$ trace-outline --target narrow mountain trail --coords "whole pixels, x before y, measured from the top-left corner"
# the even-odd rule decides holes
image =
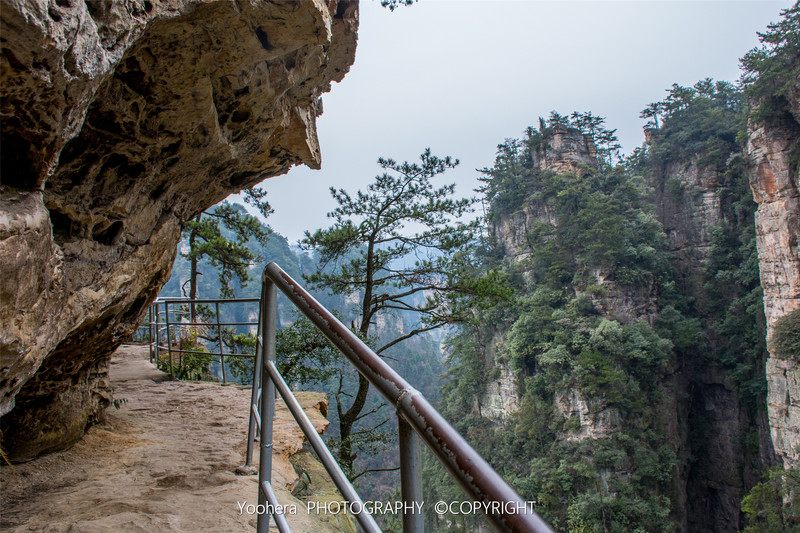
[[[128,345],[120,347],[112,358],[110,376],[116,400],[121,400],[119,409],[108,408],[106,423],[92,426],[82,440],[68,450],[51,454],[23,464],[0,467],[0,530],[16,532],[30,531],[84,533],[104,532],[205,531],[246,531],[254,529],[256,516],[242,506],[257,503],[257,475],[236,475],[235,470],[244,463],[251,389],[236,385],[174,381],[148,363],[148,347]],[[347,515],[308,514],[306,501],[336,501],[341,499],[320,465],[303,450],[304,438],[285,407],[279,401],[275,422],[274,485],[281,505],[295,505],[297,513],[287,517],[294,531],[346,531],[353,527]],[[320,433],[329,425],[324,416],[328,403],[323,393],[297,393],[299,400]],[[298,469],[304,481],[302,502],[290,493],[298,486]]]

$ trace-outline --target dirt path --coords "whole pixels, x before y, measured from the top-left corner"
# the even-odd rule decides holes
[[[119,409],[109,408],[107,423],[92,427],[83,439],[71,449],[10,468],[0,467],[0,527],[4,531],[83,532],[226,531],[252,531],[256,516],[240,511],[239,503],[257,503],[257,476],[240,476],[233,473],[244,461],[248,423],[249,389],[235,385],[171,381],[147,362],[147,347],[123,346],[112,357],[111,378],[116,398],[126,400]],[[346,516],[307,515],[307,505],[290,495],[298,477],[288,458],[302,448],[303,436],[282,404],[278,405],[275,424],[275,467],[274,482],[281,504],[296,504],[299,514],[288,517],[294,531],[343,531],[352,527]],[[298,397],[320,432],[328,425],[319,410],[328,407],[323,394],[302,392]],[[306,469],[305,478],[316,484],[311,501],[339,499],[331,484],[315,469]]]

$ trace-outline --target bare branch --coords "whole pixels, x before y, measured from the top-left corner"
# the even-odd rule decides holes
[[[378,412],[381,409],[387,405],[386,403],[382,403],[375,408],[367,412],[361,414],[353,420],[357,421],[365,417]]]
[[[350,481],[354,481],[363,475],[370,472],[385,472],[396,471],[400,470],[400,466],[392,468],[385,468],[367,469],[352,477]]]
[[[381,354],[381,352],[407,339],[420,334],[421,333],[439,328],[448,323],[442,320],[442,322],[423,328],[413,330],[407,334],[400,337],[390,342],[382,347],[376,351],[377,354]]]

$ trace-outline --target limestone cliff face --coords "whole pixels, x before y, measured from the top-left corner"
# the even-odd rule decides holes
[[[598,168],[597,149],[590,136],[583,134],[577,129],[556,125],[532,154],[532,166],[541,170],[564,174],[585,175],[589,169]],[[598,268],[591,272],[594,282],[607,290],[601,294],[586,295],[604,316],[614,317],[624,323],[644,319],[652,323],[657,313],[655,283],[643,283],[638,287],[621,286],[615,281],[612,269]],[[492,223],[492,232],[505,256],[518,264],[527,259],[532,251],[527,232],[538,223],[546,223],[555,226],[559,223],[553,204],[532,197],[517,211],[501,215]],[[619,414],[616,409],[608,408],[601,402],[588,402],[578,390],[570,389],[554,398],[554,408],[566,418],[577,417],[581,425],[576,431],[561,436],[566,440],[578,440],[608,436],[618,430]],[[506,362],[491,350],[486,356],[494,362],[499,377],[490,381],[480,411],[487,417],[501,421],[520,408],[519,385],[513,372]],[[495,346],[503,341],[503,334],[498,334],[491,346]]]
[[[539,169],[559,173],[569,173],[581,175],[587,167],[597,167],[596,148],[590,138],[576,129],[557,125],[553,130],[532,154],[531,166]],[[528,231],[537,223],[542,222],[556,226],[558,221],[555,211],[547,202],[531,199],[518,211],[504,214],[492,222],[491,230],[505,256],[515,262],[521,262],[529,257],[532,250],[528,238]],[[503,420],[518,410],[520,403],[516,376],[505,360],[498,358],[494,352],[494,347],[503,341],[503,333],[498,333],[493,340],[486,356],[494,365],[498,374],[497,378],[489,381],[486,393],[480,406],[480,410],[483,415],[496,420]],[[579,403],[583,400],[572,398]],[[579,411],[580,407],[572,406]]]
[[[495,420],[505,420],[518,411],[520,407],[519,391],[517,381],[515,376],[511,369],[507,364],[496,361],[496,366],[498,374],[497,378],[489,381],[484,401],[479,407],[480,412],[482,415]]]
[[[706,351],[712,348],[716,340],[712,334],[708,345],[698,345],[696,353],[689,354],[681,364],[683,369],[675,375],[676,408],[682,427],[675,428],[674,436],[682,459],[680,476],[685,525],[690,530],[734,531],[740,528],[740,503],[747,489],[759,481],[759,471],[753,465],[769,466],[774,459],[765,417],[744,403],[726,373],[703,360]],[[719,192],[727,185],[720,170],[712,165],[700,165],[701,153],[693,157],[671,160],[651,168],[650,182],[653,187],[657,218],[662,224],[674,257],[672,265],[679,290],[691,299],[694,310],[706,331],[712,331],[711,323],[716,319],[708,310],[704,268],[712,243],[713,228],[726,221]],[[760,443],[755,452],[748,448],[737,435],[748,435]],[[741,157],[737,152],[732,152],[729,157]],[[736,220],[726,220],[731,225],[736,225]]]
[[[696,160],[689,161],[669,161],[665,165],[654,168],[650,179],[653,186],[657,218],[662,224],[669,241],[670,248],[677,260],[673,262],[676,280],[680,285],[682,291],[692,295],[702,308],[706,298],[703,288],[702,264],[712,244],[712,229],[723,221],[719,191],[722,186],[717,168],[699,166]]]
[[[687,259],[699,260],[703,258],[711,245],[711,229],[721,222],[720,200],[717,190],[720,184],[719,176],[715,169],[708,167],[700,167],[695,160],[691,162],[669,162],[661,171],[661,175],[655,176],[657,216],[664,226],[664,230],[669,239],[671,248]]]
[[[0,257],[5,275],[0,287],[0,403],[6,447],[20,460],[67,445],[81,436],[88,423],[98,418],[110,398],[106,375],[109,355],[134,329],[170,273],[182,223],[229,195],[301,163],[316,168],[321,164],[314,119],[321,111],[319,96],[345,75],[354,59],[358,14],[355,0],[196,2],[192,0],[128,2],[58,1],[49,6],[31,1],[2,0],[2,185],[0,189]]]
[[[800,164],[795,156],[800,135],[800,98],[792,101],[794,121],[788,116],[782,124],[750,124],[747,149],[750,182],[755,200],[759,205],[756,215],[756,226],[761,282],[764,293],[764,306],[769,338],[773,326],[778,319],[800,307],[800,177]],[[800,460],[800,368],[796,362],[770,357],[767,361],[768,400],[769,423],[775,450],[787,468],[799,466]]]

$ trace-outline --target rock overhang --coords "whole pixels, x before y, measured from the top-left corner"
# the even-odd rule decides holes
[[[3,0],[2,27],[2,185],[0,189],[0,257],[7,273],[0,291],[0,407],[7,445],[20,459],[67,445],[101,414],[110,397],[105,378],[109,354],[132,332],[169,276],[182,224],[229,195],[302,163],[318,169],[321,160],[314,121],[321,111],[320,95],[344,77],[354,59],[359,8],[355,0],[257,1],[146,1],[138,2],[57,0],[53,3]]]

